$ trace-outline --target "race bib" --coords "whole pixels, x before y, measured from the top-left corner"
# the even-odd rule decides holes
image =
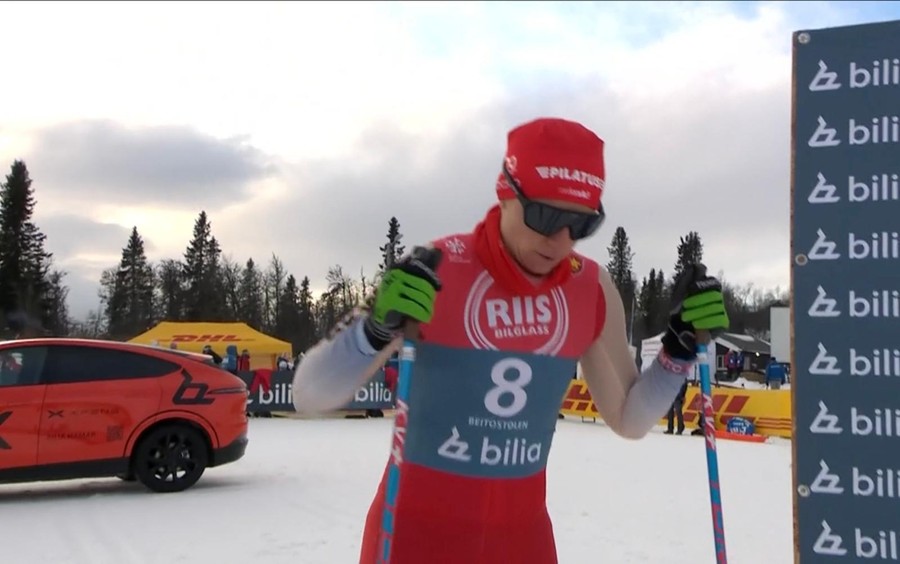
[[[404,458],[410,462],[449,473],[481,478],[519,478],[532,475],[545,468],[560,406],[576,368],[576,360],[537,355],[489,350],[456,349],[427,343],[418,343],[409,392],[409,415]]]

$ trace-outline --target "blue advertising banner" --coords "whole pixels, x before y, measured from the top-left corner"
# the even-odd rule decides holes
[[[794,440],[795,563],[900,562],[900,178],[900,21],[796,32],[793,37],[792,287]]]
[[[248,400],[248,412],[253,413],[280,412],[294,412],[292,389],[293,371],[274,371],[268,381],[256,376],[251,372],[242,372],[237,375],[247,384],[250,394]],[[386,409],[394,409],[392,392],[385,384],[384,372],[380,369],[366,384],[358,389],[351,400],[342,409],[349,410]]]

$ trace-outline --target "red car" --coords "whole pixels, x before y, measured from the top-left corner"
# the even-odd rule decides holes
[[[138,481],[155,492],[175,492],[187,489],[198,481],[205,469],[233,462],[243,457],[248,443],[247,388],[241,379],[215,366],[206,355],[118,342],[77,339],[43,338],[0,342],[0,483],[24,482],[112,476]]]

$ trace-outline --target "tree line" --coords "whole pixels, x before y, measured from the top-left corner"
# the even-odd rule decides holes
[[[0,190],[0,304],[7,317],[6,335],[31,333],[127,340],[164,321],[244,322],[255,329],[292,343],[295,352],[302,352],[321,338],[338,320],[371,293],[383,272],[405,253],[398,219],[390,217],[385,241],[377,248],[382,259],[370,277],[362,269],[357,276],[336,263],[327,270],[326,289],[314,297],[308,275],[300,278],[289,272],[280,258],[274,253],[259,262],[252,257],[240,263],[224,253],[212,230],[212,223],[205,210],[197,214],[192,235],[180,257],[151,262],[146,255],[144,239],[135,225],[122,249],[120,262],[104,270],[99,281],[100,309],[91,312],[85,321],[73,322],[68,315],[65,273],[53,267],[52,255],[44,250],[45,237],[31,220],[36,202],[27,167],[17,159]],[[624,299],[629,331],[635,342],[664,330],[671,282],[658,267],[639,283],[634,275],[631,249],[625,229],[618,227],[611,241],[607,266]],[[788,303],[786,294],[726,285],[726,298],[732,315],[734,331],[766,336],[768,329],[768,306]],[[677,246],[673,279],[689,261],[702,260],[702,241],[695,231],[682,238]]]
[[[609,258],[607,269],[621,294],[626,313],[628,334],[635,345],[643,339],[660,334],[667,326],[673,285],[687,265],[703,262],[703,244],[699,232],[691,231],[681,237],[676,247],[675,258],[670,277],[666,276],[662,268],[654,267],[639,283],[633,272],[633,253],[625,229],[618,226],[608,248]],[[774,306],[788,306],[790,299],[789,292],[780,288],[772,289],[757,288],[753,284],[737,285],[728,282],[721,272],[711,274],[719,277],[723,286],[723,296],[731,320],[729,332],[747,334],[769,341],[770,333],[769,309]]]
[[[193,235],[180,259],[166,258],[153,265],[147,258],[142,237],[135,226],[123,250],[119,264],[104,271],[100,280],[101,311],[96,312],[80,331],[87,336],[127,340],[147,330],[160,321],[213,322],[243,322],[257,330],[292,343],[295,353],[304,351],[321,338],[344,315],[363,301],[373,290],[382,272],[402,255],[404,249],[400,242],[399,222],[394,217],[389,221],[388,239],[380,249],[383,259],[371,279],[361,270],[357,278],[336,264],[329,268],[326,278],[327,289],[314,297],[308,275],[300,279],[288,271],[279,257],[273,253],[264,266],[251,257],[241,264],[225,255],[212,231],[212,224],[206,212],[201,210],[194,224]]]

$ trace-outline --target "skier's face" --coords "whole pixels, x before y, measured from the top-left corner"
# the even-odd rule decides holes
[[[545,236],[529,228],[524,221],[522,204],[516,199],[501,200],[501,232],[505,246],[523,269],[528,273],[540,276],[548,274],[563,260],[571,254],[575,243],[571,238],[569,228],[562,228],[553,235]],[[561,209],[585,213],[590,213],[594,211],[585,206],[559,200],[535,199],[534,201],[548,204]]]

